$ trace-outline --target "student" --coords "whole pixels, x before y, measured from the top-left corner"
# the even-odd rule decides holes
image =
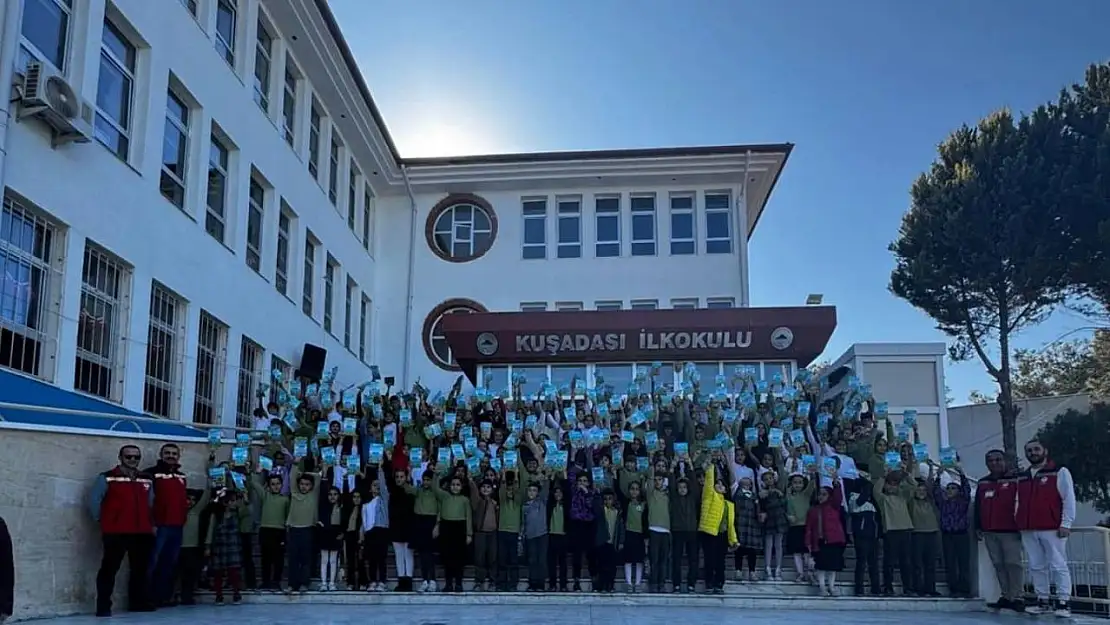
[[[320,590],[327,591],[336,590],[339,565],[339,554],[341,550],[344,533],[343,516],[343,506],[340,500],[341,494],[339,489],[333,486],[328,489],[325,503],[318,517],[316,537],[316,544],[320,551],[320,567],[321,585]]]
[[[283,476],[263,471],[259,465],[258,470],[249,483],[254,499],[260,504],[260,519],[259,536],[261,567],[261,582],[263,590],[280,590],[285,553],[286,527],[290,503],[290,496],[285,488]]]
[[[595,527],[595,512],[598,507],[595,501],[595,491],[591,486],[590,473],[576,465],[569,470],[568,482],[571,486],[569,514],[568,537],[572,560],[573,591],[578,592],[582,590],[580,582],[583,562],[585,557],[590,577],[596,577],[597,573],[594,560],[594,537],[602,534]],[[592,467],[592,452],[588,450],[580,451],[586,458],[588,465]]]
[[[399,466],[395,466],[398,455],[392,453],[384,469],[394,478],[391,482],[382,481],[382,495],[386,502],[388,517],[389,540],[393,548],[398,580],[395,590],[401,592],[411,592],[415,589],[413,585],[414,567],[414,553],[412,548],[413,524],[415,499],[413,490],[410,484],[411,478],[409,470]],[[380,583],[384,586],[385,579],[381,579]]]
[[[648,592],[659,593],[664,592],[668,562],[671,555],[670,494],[667,484],[668,475],[657,471],[653,468],[651,472],[652,487],[646,497],[647,515],[649,570]]]
[[[624,528],[617,505],[615,492],[607,489],[594,499],[594,516],[597,520],[594,538],[595,558],[597,569],[595,592],[608,593],[615,593],[615,585],[617,554],[623,539]]]
[[[379,469],[378,478],[370,483],[370,500],[362,506],[360,527],[364,566],[367,572],[367,591],[372,592],[381,592],[386,590],[386,561],[388,553],[389,533],[388,491],[386,487],[386,471],[384,467]]]
[[[805,544],[805,527],[809,509],[819,482],[819,478],[814,467],[809,475],[798,473],[789,475],[785,490],[787,520],[789,524],[786,533],[784,551],[793,557],[796,580],[803,583],[812,581],[816,578],[812,575],[813,559]],[[781,572],[776,568],[776,580],[781,579]]]
[[[212,575],[212,582],[216,605],[224,605],[224,581],[227,580],[232,591],[232,603],[238,605],[241,601],[242,580],[240,575],[241,565],[241,553],[238,511],[245,504],[237,492],[224,489],[219,492],[214,503],[205,543],[209,569]]]
[[[425,470],[420,474],[419,487],[414,489],[412,485],[407,486],[413,497],[413,527],[410,537],[410,546],[413,547],[418,557],[421,580],[420,592],[436,592],[437,588],[435,567],[436,563],[437,541],[434,536],[434,530],[439,518],[440,498],[434,486],[438,479],[433,470]]]
[[[445,570],[445,584],[444,591],[449,593],[462,592],[462,578],[468,550],[473,538],[472,522],[470,500],[463,493],[463,479],[454,475],[448,481],[448,489],[444,492],[435,480],[432,487],[438,489],[439,503],[439,512],[433,534],[438,540]]]
[[[647,518],[648,514],[647,507],[642,495],[640,482],[629,482],[627,489],[627,499],[624,505],[622,516],[624,523],[624,534],[621,546],[621,558],[624,565],[625,581],[630,592],[636,593],[642,582],[645,556],[645,529],[648,525]]]
[[[291,494],[286,522],[287,532],[287,547],[289,563],[289,576],[286,594],[294,592],[306,593],[310,582],[314,532],[317,525],[319,510],[317,492],[319,481],[319,474],[302,472],[303,459],[295,459],[296,463],[291,470],[291,481],[295,485]]]
[[[481,484],[472,488],[472,502],[474,525],[473,538],[473,561],[475,572],[474,591],[493,590],[497,579],[498,500],[494,496],[494,483],[484,479]]]
[[[249,486],[249,475],[243,475],[247,478],[243,481],[248,484],[247,492],[238,492],[241,502],[237,509],[237,514],[239,525],[243,589],[253,591],[258,589],[258,583],[254,557],[254,546],[258,543],[257,538],[258,529],[255,512],[256,508],[255,501],[250,492],[252,490]]]
[[[526,498],[522,508],[522,534],[524,542],[524,553],[528,569],[528,592],[542,592],[544,588],[544,581],[547,571],[548,539],[548,483],[546,479],[529,482],[526,488]]]
[[[764,541],[762,520],[765,516],[761,509],[759,497],[756,495],[753,484],[754,480],[750,475],[745,475],[740,479],[733,498],[738,545],[735,554],[736,581],[756,581],[757,577],[756,570],[758,554],[767,546]],[[779,541],[779,552],[781,556],[781,541]],[[743,566],[745,558],[747,562],[747,569]]]
[[[559,480],[551,489],[551,501],[549,505],[548,559],[548,591],[568,592],[567,562],[568,542],[566,531],[569,511],[566,502],[565,480]]]
[[[847,541],[847,536],[842,521],[842,486],[839,476],[833,476],[831,487],[821,487],[817,494],[817,502],[807,511],[805,543],[808,549],[813,555],[819,592],[830,598],[834,595],[837,573],[844,569],[844,553]]]
[[[694,593],[697,579],[699,559],[698,537],[697,533],[701,503],[701,488],[691,488],[691,481],[686,475],[687,462],[680,463],[676,458],[672,463],[672,474],[681,475],[669,483],[670,498],[669,507],[672,544],[671,555],[671,571],[672,593]],[[682,567],[684,556],[687,568],[685,580],[682,575]]]
[[[939,511],[941,535],[941,546],[947,583],[952,596],[971,597],[970,567],[969,508],[971,501],[970,483],[959,464],[954,469],[947,469],[939,474],[939,478],[934,480],[932,495]],[[956,479],[950,478],[949,473],[955,473]]]
[[[343,518],[344,536],[343,540],[346,583],[346,590],[361,590],[365,583],[365,562],[361,553],[363,541],[362,522],[362,492],[354,491],[351,495],[351,503],[343,507]]]
[[[898,567],[904,592],[910,592],[913,588],[911,554],[911,546],[913,523],[909,513],[908,502],[914,496],[915,485],[904,471],[896,471],[882,477],[875,478],[873,485],[873,497],[883,523],[883,593],[887,596],[894,595],[893,584],[894,568]]]
[[[880,530],[880,523],[870,484],[861,480],[857,482],[856,491],[849,494],[849,512],[855,557],[854,580],[854,591],[856,596],[864,596],[864,576],[866,571],[870,585],[870,594],[876,596],[881,595],[878,559]]]
[[[913,582],[912,592],[932,598],[941,596],[936,590],[936,569],[940,544],[940,530],[937,506],[933,494],[935,475],[934,466],[930,465],[926,479],[914,480],[914,496],[910,501],[909,510],[913,528],[911,535],[911,567]]]
[[[725,559],[727,551],[735,548],[738,543],[735,531],[735,510],[732,502],[724,496],[729,491],[722,477],[718,478],[716,466],[707,460],[705,468],[705,482],[703,486],[698,530],[705,561],[705,577],[706,593],[723,594],[725,579]]]
[[[788,482],[773,471],[762,473],[759,478],[762,482],[758,495],[761,514],[763,539],[764,541],[763,550],[765,569],[765,580],[781,580],[781,571],[783,560],[784,539],[790,526],[787,511],[786,486]]]
[[[180,554],[177,565],[177,576],[180,582],[180,604],[185,605],[195,605],[195,593],[204,562],[203,552],[205,548],[200,535],[200,520],[202,514],[208,506],[211,498],[211,488],[202,489],[188,489],[187,496],[189,507],[182,533],[182,542]]]
[[[521,506],[526,486],[523,482],[522,477],[517,471],[503,469],[501,475],[502,486],[498,491],[499,512],[498,517],[497,548],[497,590],[504,592],[516,592],[519,588],[519,545],[521,530]]]

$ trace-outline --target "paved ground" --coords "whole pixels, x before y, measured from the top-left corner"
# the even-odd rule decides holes
[[[98,619],[90,616],[68,617],[34,622],[52,625],[87,625],[117,623],[149,625],[195,625],[225,623],[236,625],[361,625],[371,622],[393,625],[562,625],[673,625],[677,623],[767,625],[802,622],[806,625],[887,625],[908,617],[891,611],[839,611],[734,609],[710,606],[677,608],[636,606],[458,606],[424,605],[419,607],[330,605],[231,605],[223,607],[203,606],[165,610],[152,614],[124,614],[108,619]],[[915,625],[1007,625],[1063,622],[1051,617],[1008,616],[983,612],[948,613],[915,612],[911,617]],[[1076,618],[1073,623],[1103,623],[1107,622]]]

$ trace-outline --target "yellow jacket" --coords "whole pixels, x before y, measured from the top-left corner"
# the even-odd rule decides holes
[[[699,523],[699,531],[713,536],[719,535],[722,516],[726,521],[728,544],[732,546],[738,544],[735,526],[735,513],[734,504],[723,495],[715,490],[715,467],[711,463],[706,471],[701,504]]]

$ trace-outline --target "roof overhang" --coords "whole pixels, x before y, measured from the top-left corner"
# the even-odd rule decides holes
[[[714,309],[478,313],[445,316],[443,322],[444,335],[459,366],[472,383],[477,381],[477,368],[482,365],[513,365],[600,362],[648,363],[652,362],[794,360],[800,367],[809,365],[825,348],[836,326],[836,310],[830,306]]]

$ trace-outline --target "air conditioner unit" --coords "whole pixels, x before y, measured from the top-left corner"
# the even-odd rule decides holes
[[[52,131],[54,147],[68,143],[85,143],[90,141],[93,133],[93,123],[94,111],[93,107],[79,98],[75,89],[59,74],[49,66],[39,61],[31,61],[24,70],[18,114],[19,119],[37,119],[45,123]]]

